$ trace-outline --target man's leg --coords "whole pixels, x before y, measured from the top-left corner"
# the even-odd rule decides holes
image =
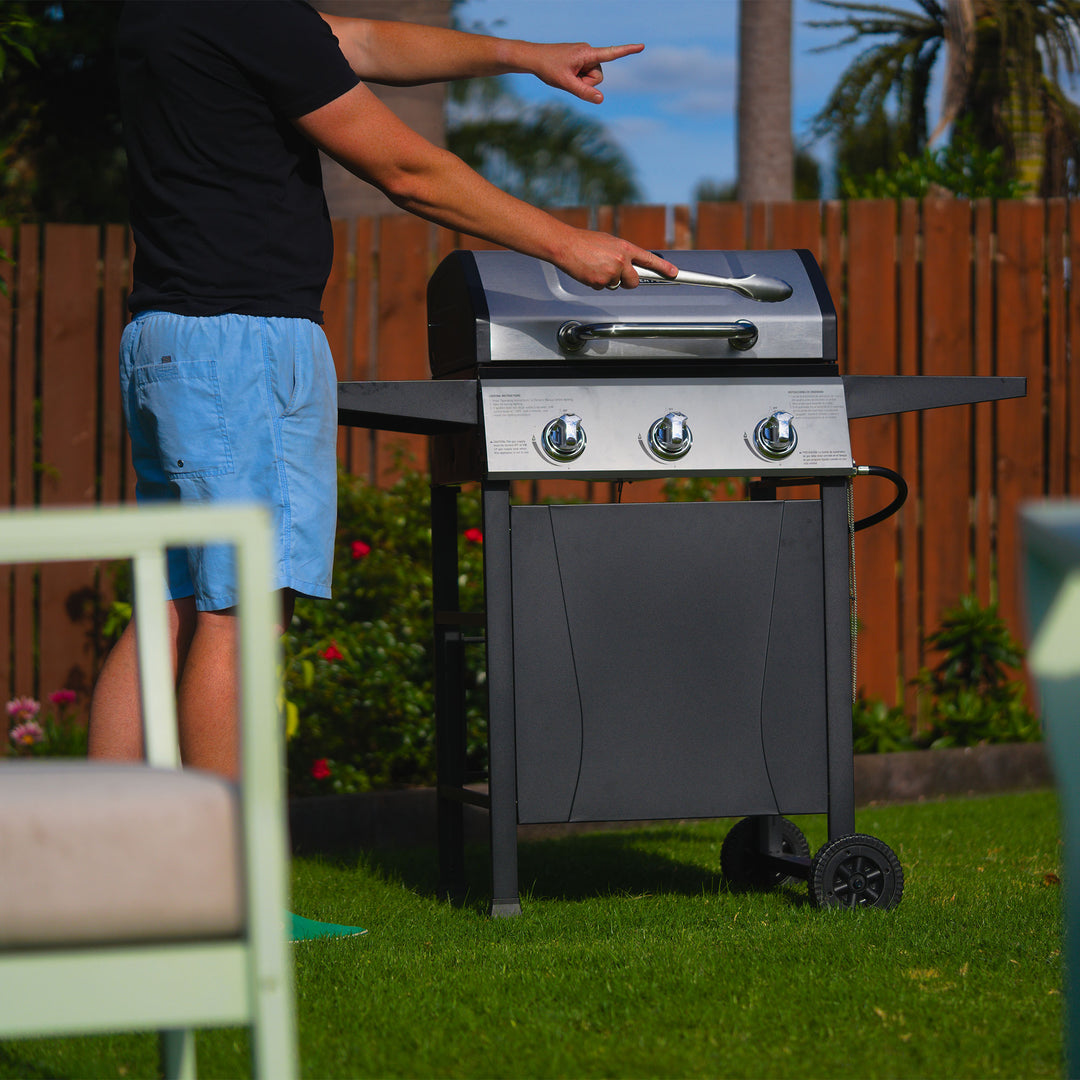
[[[235,614],[231,610],[197,613],[194,632],[179,681],[178,698],[181,755],[184,765],[214,771],[235,780],[239,775],[239,719],[237,705],[239,698],[238,646]],[[284,589],[282,597],[282,623],[276,628],[280,634],[292,617],[295,593]]]
[[[133,619],[109,654],[94,689],[91,702],[89,733],[89,754],[90,758],[129,761],[142,759],[144,754],[140,697],[139,693],[135,623]],[[194,630],[196,613],[194,598],[189,596],[168,603],[169,631],[174,673],[183,669]]]

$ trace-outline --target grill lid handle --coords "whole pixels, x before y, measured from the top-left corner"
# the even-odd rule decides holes
[[[753,348],[758,339],[758,330],[754,323],[744,319],[727,323],[605,323],[583,324],[572,320],[564,323],[557,332],[558,343],[564,352],[579,352],[587,341],[598,339],[667,338],[723,338],[728,340],[733,348],[743,351]]]
[[[680,270],[675,278],[665,277],[656,272],[635,266],[641,285],[686,285],[729,289],[752,300],[763,302],[781,302],[792,296],[793,288],[789,283],[781,279],[756,273],[737,278],[729,278],[686,270]],[[608,287],[615,290],[621,286],[617,283]]]

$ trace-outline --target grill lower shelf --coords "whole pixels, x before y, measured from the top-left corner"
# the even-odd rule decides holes
[[[827,809],[827,779],[822,517],[820,500],[737,503],[523,506],[510,508],[517,803],[520,823],[811,813]]]

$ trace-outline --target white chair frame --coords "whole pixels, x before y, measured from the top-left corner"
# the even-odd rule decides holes
[[[241,936],[236,939],[0,950],[0,1038],[157,1029],[162,1033],[162,1059],[166,1076],[195,1076],[194,1028],[245,1025],[250,1027],[254,1075],[271,1078],[296,1076],[297,1061],[292,959],[284,920],[289,907],[287,827],[283,779],[283,731],[277,701],[278,641],[273,630],[280,617],[272,589],[270,526],[267,512],[254,506],[186,506],[22,510],[0,513],[0,563],[38,563],[95,559],[133,559],[138,617],[136,621],[147,765],[179,768],[178,736],[164,587],[166,547],[222,543],[235,545],[238,582],[241,726],[240,812],[246,917]]]

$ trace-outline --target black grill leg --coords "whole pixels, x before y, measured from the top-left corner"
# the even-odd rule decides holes
[[[459,799],[446,797],[449,792],[461,788],[465,778],[464,659],[460,628],[436,619],[434,629],[434,664],[438,786],[437,821],[439,864],[439,896],[458,902],[464,899],[466,888],[464,864],[464,806]],[[456,612],[459,606],[457,538],[457,489],[433,484],[431,492],[433,602],[434,612]]]
[[[821,485],[825,615],[828,801],[828,835],[830,840],[855,833],[852,719],[852,685],[849,556],[850,550],[846,478],[823,478]]]
[[[492,878],[492,916],[507,916],[520,914],[518,889],[517,850],[516,760],[511,589],[509,485],[505,482],[483,484],[484,546],[487,669],[489,697],[488,714],[489,780]]]

